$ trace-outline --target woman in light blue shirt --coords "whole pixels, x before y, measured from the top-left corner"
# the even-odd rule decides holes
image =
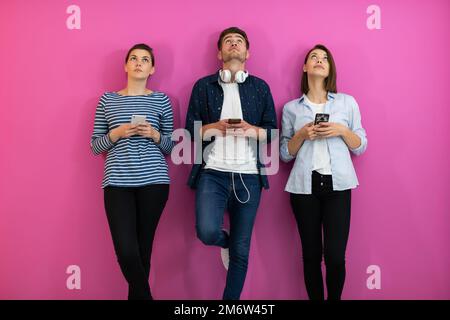
[[[351,192],[359,183],[350,156],[350,151],[357,156],[366,151],[367,143],[366,133],[361,124],[361,117],[358,105],[352,96],[336,92],[336,67],[331,53],[324,45],[316,45],[307,54],[304,61],[301,86],[302,96],[289,102],[284,106],[282,118],[282,134],[280,148],[280,156],[283,161],[288,162],[295,159],[285,190],[290,193],[291,206],[296,219],[301,240],[304,266],[304,277],[308,295],[311,300],[324,300],[324,291],[321,267],[323,252],[326,268],[327,299],[332,300],[340,300],[345,278],[345,253],[350,226]]]

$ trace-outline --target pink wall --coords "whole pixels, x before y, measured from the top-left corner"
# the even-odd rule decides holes
[[[146,42],[155,48],[157,72],[148,87],[168,93],[172,99],[177,127],[183,126],[190,92],[195,80],[218,69],[215,46],[219,31],[235,24],[247,31],[251,42],[251,57],[247,65],[250,72],[265,79],[271,87],[279,118],[284,103],[298,96],[300,63],[308,48],[317,43],[327,44],[334,54],[338,69],[338,89],[354,96],[359,103],[369,141],[368,150],[362,157],[353,159],[361,185],[353,194],[352,224],[347,254],[347,277],[343,299],[450,299],[449,208],[449,110],[447,101],[450,47],[448,41],[450,1],[422,1],[289,1],[233,0],[225,2],[200,0],[194,1],[17,1],[1,1],[0,8],[0,147],[0,299],[126,299],[126,285],[116,261],[103,207],[103,195],[100,187],[104,158],[92,156],[89,146],[96,104],[102,92],[121,89],[126,84],[122,64],[127,48],[138,42]],[[221,297],[226,275],[221,263],[219,248],[203,246],[194,233],[194,193],[185,185],[190,165],[170,166],[173,182],[169,201],[156,235],[150,283],[155,297],[161,299],[217,299]],[[278,175],[270,177],[271,192],[264,192],[254,231],[247,278],[242,299],[305,299],[299,238],[284,188],[291,165],[282,164]],[[66,28],[67,7],[73,3],[81,7],[81,31]],[[81,290],[68,290],[66,268],[73,264],[81,267]],[[368,7],[373,4],[381,7],[381,30],[369,30],[366,25]],[[369,290],[366,284],[370,264],[381,267],[381,289]]]

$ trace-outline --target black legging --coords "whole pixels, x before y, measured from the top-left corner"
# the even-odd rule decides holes
[[[302,245],[305,283],[309,299],[314,300],[324,300],[324,291],[321,266],[323,252],[326,266],[326,283],[329,300],[340,300],[345,280],[345,252],[349,233],[351,204],[351,190],[333,191],[331,175],[322,175],[313,171],[312,180],[312,194],[290,194],[291,204],[297,223]],[[322,226],[323,228],[323,243],[322,240]]]
[[[129,285],[128,299],[152,299],[148,280],[150,272],[150,263],[153,240],[158,223],[168,198],[169,190],[169,184],[157,184],[140,187],[114,187],[108,186],[104,188],[104,198],[105,208],[117,258],[123,274]]]

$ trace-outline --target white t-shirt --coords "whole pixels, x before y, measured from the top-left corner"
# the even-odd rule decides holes
[[[220,171],[241,173],[258,174],[256,153],[257,153],[256,145],[257,141],[249,138],[230,135],[224,136],[216,136],[211,150],[206,161],[205,169],[212,169]],[[243,119],[238,83],[224,83],[219,80],[224,92],[224,100],[220,119],[226,119],[235,118]]]
[[[331,166],[331,162],[326,138],[319,138],[312,141],[313,145],[313,169],[323,175],[332,175]],[[319,104],[314,103],[309,100],[305,94],[305,99],[306,103],[312,107],[314,111],[314,118],[317,113],[324,113],[325,103]]]

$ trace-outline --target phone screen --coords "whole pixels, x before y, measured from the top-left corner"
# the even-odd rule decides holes
[[[131,124],[136,124],[145,123],[146,121],[146,116],[142,115],[132,115],[131,122]]]
[[[329,114],[321,113],[317,113],[315,117],[314,125],[316,125],[322,122],[328,122],[329,120]]]

